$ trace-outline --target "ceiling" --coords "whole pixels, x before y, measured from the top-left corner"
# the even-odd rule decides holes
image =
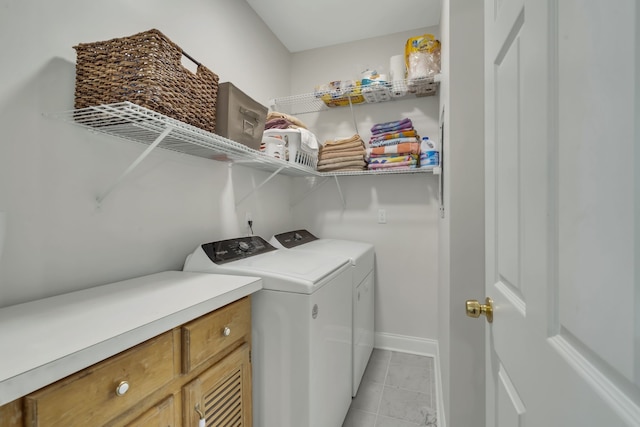
[[[290,52],[296,52],[417,29],[440,24],[441,0],[388,0],[390,3],[367,0],[246,0],[248,3]]]

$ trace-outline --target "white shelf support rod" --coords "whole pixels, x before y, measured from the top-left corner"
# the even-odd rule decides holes
[[[271,174],[271,175],[260,184],[252,190],[247,194],[238,200],[235,204],[236,207],[254,193],[258,190],[273,178],[284,169],[284,166],[282,166]]]
[[[335,175],[334,176],[338,191],[341,201],[343,209],[343,211],[346,207],[346,203],[342,192],[341,187],[339,183],[338,177],[339,176]]]
[[[348,96],[349,104],[351,112],[353,122],[355,131],[355,133],[359,135],[359,133],[357,123],[353,106],[351,96]]]
[[[152,144],[148,146],[145,150],[118,178],[103,194],[97,197],[97,202],[99,206],[106,198],[122,181],[127,175],[131,172],[147,157],[149,153],[159,145],[162,140],[173,130],[173,126],[167,125],[167,128],[156,138]]]

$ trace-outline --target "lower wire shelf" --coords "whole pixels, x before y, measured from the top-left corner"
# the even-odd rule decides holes
[[[139,163],[143,161],[153,149],[158,147],[189,155],[246,166],[256,169],[272,172],[269,177],[243,197],[236,201],[236,206],[247,198],[278,174],[301,177],[317,176],[322,177],[334,177],[344,208],[345,202],[338,180],[338,176],[404,174],[411,173],[439,173],[439,168],[423,168],[399,170],[351,171],[320,172],[305,166],[272,157],[244,145],[129,102],[122,102],[47,114],[47,116],[63,120],[97,133],[104,134],[147,145],[147,147],[113,183],[110,187],[95,198],[99,206],[107,197]]]

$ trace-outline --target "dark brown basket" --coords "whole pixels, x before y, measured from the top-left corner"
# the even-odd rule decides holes
[[[216,104],[219,76],[194,60],[198,66],[195,74],[182,65],[182,54],[191,59],[181,48],[156,29],[132,35],[133,36],[92,43],[82,43],[74,47],[77,53],[75,97],[75,109],[127,101],[211,132],[215,132]]]

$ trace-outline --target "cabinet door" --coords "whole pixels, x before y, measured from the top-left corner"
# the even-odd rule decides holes
[[[128,427],[176,427],[175,417],[174,396],[170,396],[148,410],[131,423],[126,426]]]
[[[251,380],[250,348],[246,343],[204,372],[183,388],[183,411],[184,427],[199,427],[202,414],[206,422],[206,427],[252,427]]]

